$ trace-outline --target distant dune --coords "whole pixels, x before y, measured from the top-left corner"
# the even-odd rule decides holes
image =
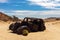
[[[60,20],[60,17],[51,17],[44,19],[45,22],[49,22],[58,21]]]
[[[20,20],[18,17],[14,16],[12,17],[8,15],[1,12],[0,13],[0,20],[3,21],[15,21]]]

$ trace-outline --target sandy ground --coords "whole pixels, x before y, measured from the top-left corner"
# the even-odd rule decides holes
[[[10,24],[5,22],[0,22],[0,40],[60,40],[60,21],[56,21],[54,22],[47,22],[45,23],[46,27],[46,30],[43,32],[41,32],[29,33],[28,36],[24,36],[12,33],[11,34],[9,30],[8,29],[8,28]]]

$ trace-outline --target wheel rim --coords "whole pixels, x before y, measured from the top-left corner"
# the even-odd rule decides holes
[[[22,32],[22,34],[25,36],[29,34],[27,33],[29,33],[27,29],[24,29]]]

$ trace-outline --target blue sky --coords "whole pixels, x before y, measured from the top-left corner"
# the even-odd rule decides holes
[[[24,17],[28,16],[29,14],[30,18],[31,16],[34,17],[40,17],[44,18],[49,16],[49,17],[53,16],[54,17],[60,17],[60,0],[0,0],[0,11],[5,13],[11,16],[12,15],[18,14],[15,16],[20,17]],[[41,11],[42,11],[42,12],[41,13]],[[51,13],[50,14],[50,12],[51,12]],[[32,13],[32,14],[31,15],[31,13]],[[28,14],[28,15],[27,15],[27,14]]]
[[[1,3],[0,4],[0,9],[9,10],[37,10],[35,11],[40,10],[51,10],[48,8],[46,8],[42,6],[36,5],[34,5],[30,4],[30,1],[24,0],[7,0],[7,2]],[[4,0],[2,0],[2,1],[3,1]]]

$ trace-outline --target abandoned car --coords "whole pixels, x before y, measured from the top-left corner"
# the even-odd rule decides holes
[[[46,29],[43,19],[37,18],[35,18],[25,17],[21,23],[19,22],[17,22],[10,24],[9,29],[10,30],[14,31],[13,32],[25,35],[28,35],[29,32],[33,32],[42,31],[46,30]]]

